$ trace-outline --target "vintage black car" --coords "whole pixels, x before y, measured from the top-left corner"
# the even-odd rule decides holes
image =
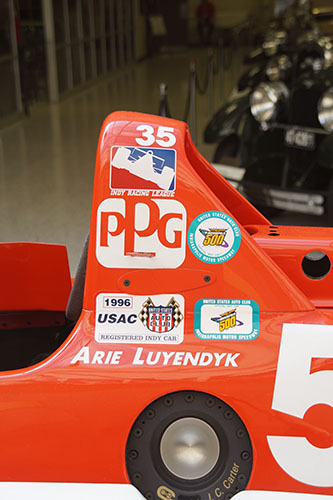
[[[246,119],[248,132],[244,126],[243,143],[243,158],[244,174],[239,188],[251,202],[260,207],[266,207],[318,215],[333,214],[333,68],[313,70],[304,73],[298,80],[290,91],[283,82],[261,83],[250,96],[251,116]],[[249,146],[247,142],[249,133],[252,138]]]
[[[225,163],[225,159],[234,159],[233,164],[243,165],[248,162],[247,158],[249,153],[244,143],[252,142],[252,138],[257,135],[260,125],[251,119],[250,112],[250,96],[253,91],[261,82],[273,84],[273,89],[276,82],[284,82],[288,90],[292,90],[301,75],[309,71],[316,72],[323,68],[327,68],[332,64],[333,52],[332,44],[329,38],[325,37],[316,38],[316,31],[305,32],[296,42],[298,43],[286,46],[276,55],[264,63],[255,66],[242,76],[238,84],[238,89],[243,92],[234,93],[232,98],[216,112],[212,119],[207,125],[204,132],[204,140],[208,143],[218,143],[213,158],[213,162],[220,163]]]

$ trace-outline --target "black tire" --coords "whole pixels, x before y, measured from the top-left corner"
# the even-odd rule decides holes
[[[237,158],[239,150],[239,138],[237,134],[232,134],[229,136],[227,136],[221,140],[214,154],[213,159],[213,163],[223,163],[223,159],[228,158]]]
[[[251,441],[244,423],[233,409],[221,400],[209,394],[196,391],[181,391],[168,394],[154,401],[143,410],[136,420],[129,434],[126,449],[126,464],[130,480],[148,500],[195,500],[217,496],[228,500],[236,493],[245,489],[250,477],[253,463]],[[191,445],[182,442],[180,455],[176,449],[179,438],[186,440],[186,435],[192,432]],[[200,456],[197,469],[187,454],[194,449],[194,456]],[[204,439],[204,451],[201,431],[203,427],[208,437]],[[174,431],[179,432],[174,441],[170,436]],[[197,437],[198,449],[193,444]]]

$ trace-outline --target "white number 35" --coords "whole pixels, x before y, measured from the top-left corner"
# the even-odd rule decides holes
[[[324,325],[285,324],[283,330],[272,405],[273,409],[302,419],[308,409],[315,405],[325,404],[333,407],[333,371],[327,370],[311,373],[311,363],[313,358],[333,358],[333,326]],[[267,436],[268,442],[271,451],[276,461],[285,472],[300,482],[313,486],[324,487],[333,487],[333,446],[326,448],[319,448],[314,446],[304,437],[280,436]]]
[[[136,130],[141,131],[141,137],[135,138],[138,145],[145,146],[149,146],[153,145],[155,141],[159,146],[166,147],[172,147],[176,142],[176,138],[174,134],[174,128],[170,127],[166,127],[162,126],[158,127],[155,138],[155,131],[153,127],[149,125],[143,124],[138,126]]]

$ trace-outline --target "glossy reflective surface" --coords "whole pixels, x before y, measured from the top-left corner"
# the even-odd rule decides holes
[[[191,51],[184,50],[168,54],[163,54],[114,73],[95,84],[56,104],[38,104],[32,108],[30,117],[0,131],[0,241],[30,241],[66,244],[69,254],[71,270],[74,274],[89,224],[95,155],[99,132],[104,119],[111,111],[124,110],[157,113],[159,106],[159,84],[163,81],[168,84],[169,103],[173,119],[183,119],[188,85],[189,60],[197,57],[199,76],[203,81],[208,56],[206,49]],[[208,120],[208,94],[197,99],[197,134],[199,150],[208,158],[212,157],[213,145],[204,145],[202,138],[202,132]],[[235,67],[224,73],[224,98],[229,94],[238,72],[237,61],[235,57]],[[219,81],[216,76],[215,83],[216,110],[220,103],[221,92],[218,87]]]
[[[119,112],[110,114],[102,128],[98,145],[83,312],[72,333],[56,352],[37,364],[0,374],[1,416],[0,435],[3,451],[0,461],[1,479],[16,481],[100,482],[123,483],[129,481],[125,466],[126,444],[134,422],[148,404],[162,397],[162,410],[158,418],[167,424],[161,428],[155,411],[145,413],[133,431],[135,439],[146,439],[151,459],[159,452],[160,436],[171,423],[182,418],[195,417],[207,421],[219,437],[222,461],[208,474],[217,456],[216,442],[207,456],[212,463],[207,469],[197,457],[194,463],[195,475],[202,475],[197,483],[212,479],[211,499],[235,493],[241,488],[286,490],[295,492],[332,494],[332,330],[332,304],[322,300],[331,297],[332,273],[319,280],[309,280],[296,266],[309,250],[329,252],[333,229],[320,229],[320,239],[312,229],[286,228],[285,232],[270,224],[201,157],[194,147],[185,124],[174,120],[137,113]],[[116,167],[112,149],[129,151],[148,138],[141,133],[149,131],[153,137],[149,152],[161,140],[173,142],[177,157],[175,191],[170,185],[167,191],[139,190],[131,179],[124,190],[112,188]],[[205,262],[194,251],[188,228],[197,220],[200,252],[210,227],[223,231],[227,222],[233,231],[227,242],[234,252],[222,263],[211,262],[212,258],[226,253],[207,251],[210,261]],[[193,408],[178,411],[169,392],[199,391],[208,395],[203,408],[196,408],[196,398],[184,399],[184,404],[194,404]],[[145,282],[159,284],[159,294],[142,291],[134,273],[146,270]],[[180,470],[189,462],[176,456],[164,460],[177,474],[190,476],[191,472]],[[184,272],[184,286],[175,279],[162,281],[161,272],[168,276],[176,269]],[[239,439],[239,451],[222,438],[227,421],[231,427],[223,436]],[[200,437],[194,441],[199,454],[208,452]],[[166,474],[155,489],[173,487]],[[212,226],[204,224],[220,215],[225,222]],[[249,482],[245,473],[252,458],[254,464]],[[127,452],[131,461],[137,457],[135,446]],[[234,411],[245,425],[245,432],[233,417]],[[215,396],[233,410],[228,411],[211,396]],[[148,224],[142,225],[141,213],[149,215]],[[250,438],[252,447],[244,446],[246,432]],[[48,267],[53,264],[46,257],[40,265]],[[199,272],[186,279],[189,269]],[[144,255],[150,252],[153,257],[147,263]],[[237,322],[225,324],[226,317]],[[170,149],[165,145],[161,155]],[[315,247],[309,249],[309,238]]]
[[[160,448],[162,460],[164,464],[170,472],[180,478],[188,480],[198,479],[203,477],[211,471],[216,464],[220,453],[220,445],[216,434],[212,427],[203,420],[196,418],[183,418],[174,422],[167,428],[162,437]]]

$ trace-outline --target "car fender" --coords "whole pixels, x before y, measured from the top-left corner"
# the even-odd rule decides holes
[[[204,141],[208,143],[214,143],[219,141],[222,136],[237,132],[238,127],[242,117],[249,108],[249,90],[244,94],[246,95],[237,96],[232,100],[228,102],[224,105],[216,112],[211,120],[207,125],[204,131]]]

